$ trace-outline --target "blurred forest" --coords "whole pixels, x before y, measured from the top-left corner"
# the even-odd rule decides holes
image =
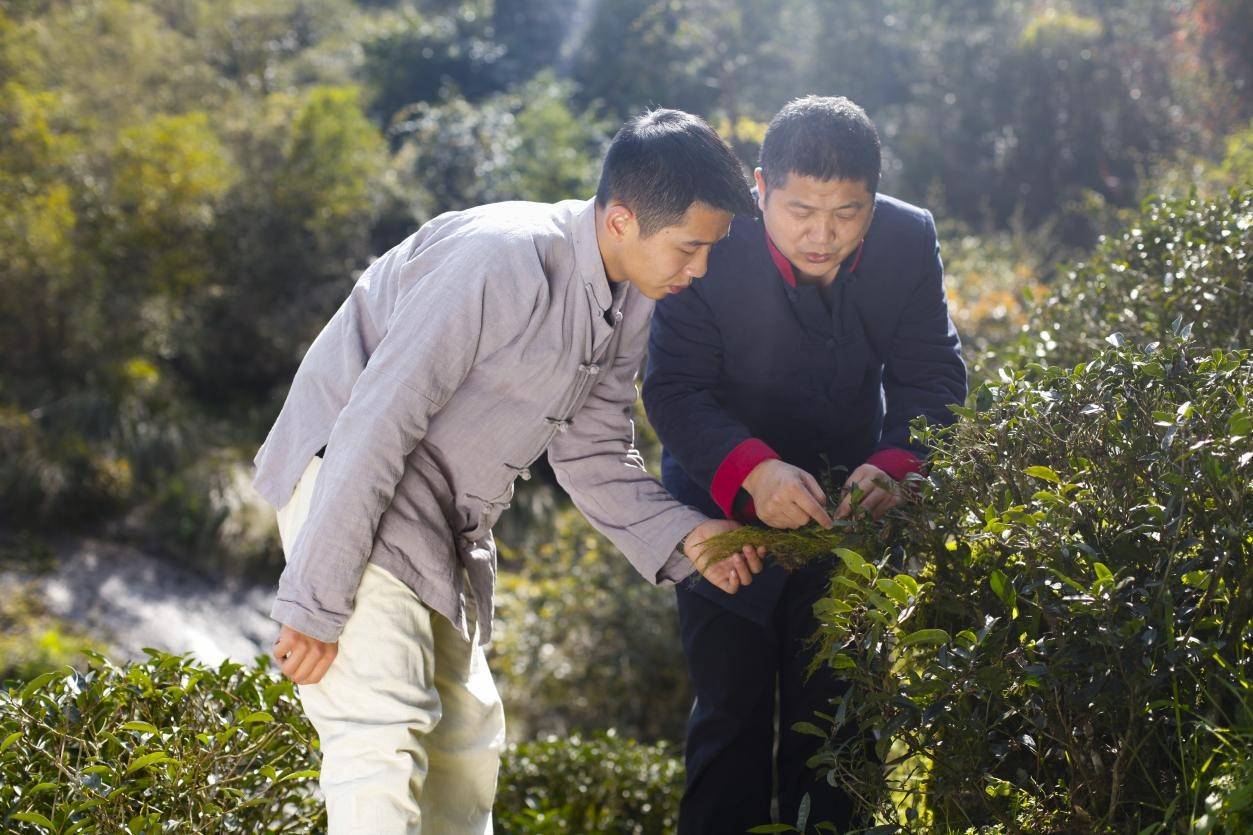
[[[372,258],[439,212],[504,199],[554,200],[592,195],[602,150],[618,123],[649,104],[684,108],[709,118],[751,168],[768,119],[787,100],[803,93],[846,94],[866,108],[885,142],[883,191],[932,209],[940,225],[951,300],[976,380],[995,371],[997,350],[1032,330],[1025,310],[1048,295],[1063,262],[1083,257],[1149,194],[1217,193],[1253,172],[1253,11],[1245,0],[1121,0],[1097,3],[1032,0],[895,0],[860,5],[813,0],[126,0],[0,2],[0,549],[3,560],[34,561],[48,537],[79,531],[133,542],[216,576],[272,580],[282,564],[271,515],[248,488],[251,455],[277,412],[304,349]],[[647,588],[541,479],[524,489],[503,524],[502,637],[495,662],[516,738],[616,727],[645,741],[680,739],[687,698],[670,593]],[[14,631],[35,614],[8,603],[4,626]],[[655,465],[657,446],[641,422],[640,445]]]

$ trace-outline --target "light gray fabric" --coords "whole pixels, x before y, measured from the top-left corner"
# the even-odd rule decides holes
[[[631,287],[611,295],[595,237],[594,201],[566,201],[558,204],[502,203],[439,216],[371,265],[307,351],[276,422],[256,457],[256,488],[274,507],[283,507],[316,450],[327,447],[308,518],[290,553],[270,615],[280,622],[321,640],[335,641],[349,615],[367,560],[387,570],[413,590],[422,601],[466,632],[464,575],[471,586],[483,643],[490,639],[497,553],[490,529],[512,497],[515,479],[547,449],[559,481],[591,523],[615,544],[649,582],[676,582],[691,573],[691,564],[674,548],[682,537],[707,517],[678,503],[648,474],[633,447],[632,405],[653,303]]]

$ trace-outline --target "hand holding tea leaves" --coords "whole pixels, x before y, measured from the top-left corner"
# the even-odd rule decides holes
[[[876,467],[862,465],[845,482],[833,520],[824,525],[814,522],[791,528],[774,528],[746,527],[729,530],[707,540],[704,556],[712,567],[736,555],[747,545],[763,546],[778,564],[789,570],[799,568],[812,560],[830,555],[838,548],[857,549],[863,540],[877,535],[876,523],[890,509],[901,503],[907,497],[898,484]],[[836,500],[827,497],[826,492],[834,492],[829,472],[825,484],[828,490],[822,494],[827,509],[836,504]],[[877,496],[873,506],[868,508],[865,500],[872,495]],[[864,490],[863,485],[870,487],[870,492]]]
[[[848,519],[852,514],[854,503],[854,493],[861,493],[857,506],[871,513],[875,520],[880,519],[888,510],[899,505],[903,500],[903,495],[899,484],[880,468],[870,464],[861,464],[847,479],[843,498],[835,514],[835,519]]]
[[[704,578],[728,594],[735,594],[741,586],[752,584],[752,575],[762,571],[766,548],[757,542],[763,532],[759,529],[745,528],[735,521],[710,519],[697,527],[684,539],[684,553]],[[745,535],[742,541],[732,550],[720,550],[718,559],[711,559],[706,543],[711,539],[720,539],[728,533],[743,531]]]
[[[832,521],[825,507],[826,497],[817,480],[805,470],[777,459],[770,459],[758,464],[744,480],[743,487],[752,497],[758,519],[772,528],[796,529],[812,522],[830,529]]]

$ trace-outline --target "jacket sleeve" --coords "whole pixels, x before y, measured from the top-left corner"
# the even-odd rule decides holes
[[[694,481],[707,490],[728,519],[732,517],[737,495],[746,476],[762,461],[779,457],[766,443],[753,437],[748,427],[724,408],[713,395],[721,373],[723,352],[721,336],[714,317],[697,286],[658,302],[653,319],[649,344],[649,365],[643,389],[644,404],[651,424],[668,452]]]
[[[592,525],[611,540],[642,576],[654,584],[679,581],[693,572],[693,564],[676,548],[682,537],[708,519],[699,510],[678,503],[645,468],[643,460],[634,447],[634,425],[630,414],[637,395],[635,380],[642,361],[646,335],[642,331],[624,340],[624,347],[610,367],[601,373],[587,400],[574,415],[568,428],[551,442],[547,455],[559,482]]]
[[[933,219],[928,211],[924,216],[924,233],[918,262],[921,266],[917,280],[905,299],[903,312],[898,321],[885,364],[883,381],[886,405],[883,433],[877,451],[882,452],[893,448],[910,451],[922,458],[928,451],[910,440],[910,422],[921,414],[931,424],[947,425],[955,418],[948,407],[964,401],[967,389],[966,369],[962,358],[960,339],[949,315],[943,284],[943,268]]]
[[[393,266],[400,274],[376,277],[399,287],[383,333],[352,387],[347,403],[333,425],[307,518],[293,546],[270,615],[276,620],[322,641],[335,641],[353,608],[356,591],[370,553],[380,517],[390,503],[404,470],[405,460],[427,431],[429,421],[462,383],[480,354],[489,352],[516,332],[532,303],[519,297],[525,284],[511,277],[539,270],[538,264],[508,264],[508,254],[469,239],[452,236],[421,245],[407,262]],[[509,281],[489,281],[492,272],[512,274]]]

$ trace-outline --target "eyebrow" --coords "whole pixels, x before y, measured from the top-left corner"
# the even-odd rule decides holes
[[[708,241],[699,240],[695,239],[684,241],[682,245],[691,246],[704,246],[708,245],[711,246],[729,237],[729,229],[728,232],[716,240]]]
[[[836,207],[831,211],[840,211],[846,209],[859,209],[863,207],[864,203],[858,200],[854,200]],[[799,200],[794,199],[787,202],[789,207],[810,210],[820,210],[816,207]]]

